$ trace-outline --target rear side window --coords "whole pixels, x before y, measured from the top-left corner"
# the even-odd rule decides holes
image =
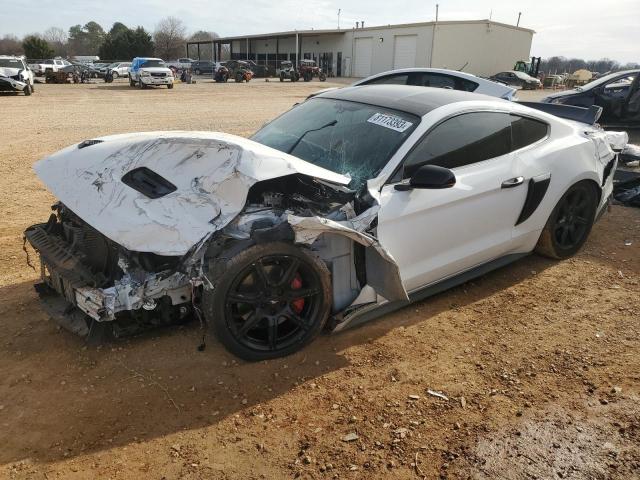
[[[532,144],[546,137],[548,132],[548,126],[546,123],[536,120],[530,118],[511,115],[512,150],[516,150]]]
[[[381,84],[406,85],[408,80],[409,76],[408,74],[396,74],[394,75],[390,75],[374,79],[365,83],[360,84],[362,85]]]
[[[485,112],[475,112],[456,116],[445,121],[437,126],[410,152],[405,160],[403,178],[408,178],[421,166],[428,164],[441,166],[447,168],[455,168],[501,156],[510,152],[511,148],[511,120],[509,115],[505,113]]]
[[[410,75],[408,83],[410,85],[438,88],[445,88],[466,91],[473,91],[478,87],[477,83],[458,77],[439,73],[427,72],[415,72]]]

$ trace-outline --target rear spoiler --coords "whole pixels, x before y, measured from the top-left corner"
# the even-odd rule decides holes
[[[558,117],[583,123],[591,125],[595,124],[601,116],[603,109],[599,106],[593,105],[588,108],[567,105],[536,102],[517,102],[520,104]]]

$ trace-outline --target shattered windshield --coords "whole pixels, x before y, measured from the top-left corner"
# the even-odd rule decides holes
[[[315,98],[302,103],[273,121],[254,134],[252,140],[293,155],[313,164],[344,175],[351,176],[351,188],[358,188],[367,180],[376,176],[419,123],[419,117],[407,113],[371,105],[347,101],[319,98]]]

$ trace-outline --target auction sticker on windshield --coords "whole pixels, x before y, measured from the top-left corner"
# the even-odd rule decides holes
[[[377,113],[370,117],[367,122],[371,123],[387,128],[400,132],[404,132],[414,124],[396,116],[381,113]]]

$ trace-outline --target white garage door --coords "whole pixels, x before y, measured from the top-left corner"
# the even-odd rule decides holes
[[[416,59],[416,55],[417,35],[403,35],[401,36],[395,36],[394,53],[394,69],[415,67]]]
[[[355,56],[354,77],[366,77],[371,75],[372,53],[373,42],[372,41],[372,37],[366,38],[355,38]]]

